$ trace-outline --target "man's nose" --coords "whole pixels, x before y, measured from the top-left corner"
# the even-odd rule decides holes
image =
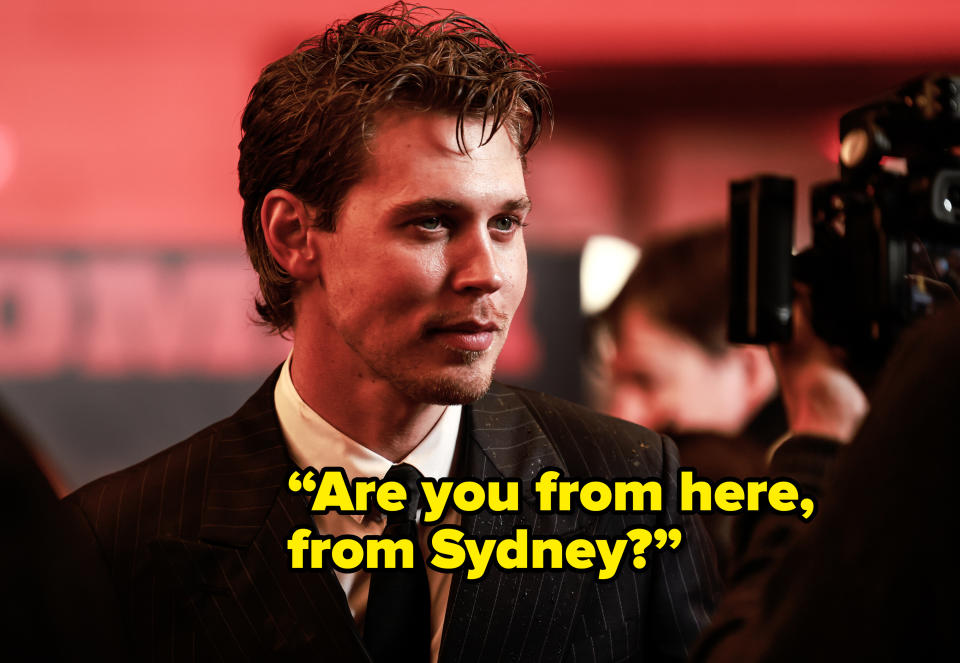
[[[454,290],[459,292],[474,291],[482,293],[492,293],[503,287],[504,279],[500,266],[496,249],[485,228],[482,233],[473,233],[464,237],[452,256],[453,262],[452,285]]]

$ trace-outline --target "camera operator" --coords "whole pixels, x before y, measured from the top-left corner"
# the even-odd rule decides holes
[[[740,317],[731,308],[731,335],[770,344],[792,433],[774,449],[767,475],[791,477],[819,499],[818,515],[810,525],[764,513],[742,520],[749,544],[733,568],[731,585],[692,658],[696,661],[762,661],[943,660],[948,654],[956,617],[957,576],[945,538],[953,514],[951,487],[958,433],[955,410],[960,398],[960,313],[947,268],[960,243],[960,85],[958,77],[930,76],[905,84],[894,96],[848,113],[841,121],[841,180],[820,185],[813,191],[814,248],[794,261],[770,259],[768,248],[783,244],[786,210],[793,202],[792,182],[766,175],[731,186],[731,218],[734,234],[750,240],[740,245],[743,254],[759,258],[740,273],[749,274],[750,294],[740,300]],[[782,294],[789,293],[791,271],[796,278],[792,307],[783,305]],[[790,322],[793,338],[786,342],[777,326]],[[901,162],[892,170],[884,165],[890,157]],[[871,393],[869,406],[860,384]]]

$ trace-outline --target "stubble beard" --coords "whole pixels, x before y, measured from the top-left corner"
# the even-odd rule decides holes
[[[414,401],[442,405],[469,404],[481,398],[488,390],[492,381],[492,372],[484,375],[478,375],[475,379],[468,381],[445,377],[420,380],[401,379],[393,380],[392,384],[409,398]]]
[[[489,390],[495,366],[495,360],[489,370],[485,371],[481,368],[461,377],[447,375],[431,376],[422,373],[418,375],[416,366],[379,352],[364,351],[350,339],[345,339],[350,347],[362,358],[373,373],[390,383],[395,389],[414,402],[444,405],[468,404],[478,400]],[[480,362],[493,349],[485,351],[473,351],[447,350],[457,356],[459,365],[468,368]],[[495,351],[499,355],[500,347]]]

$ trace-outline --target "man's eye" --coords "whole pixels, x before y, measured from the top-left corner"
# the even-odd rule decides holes
[[[500,217],[492,220],[490,223],[491,227],[496,230],[502,232],[509,232],[523,225],[519,220],[514,217]]]
[[[438,230],[443,227],[443,221],[438,217],[431,217],[429,218],[422,219],[416,222],[416,225],[426,230]]]

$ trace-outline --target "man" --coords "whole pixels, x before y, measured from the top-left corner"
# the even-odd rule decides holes
[[[732,345],[727,341],[728,273],[728,240],[725,226],[713,226],[654,241],[643,248],[642,256],[613,302],[598,316],[594,329],[601,362],[601,389],[607,402],[603,408],[612,415],[668,433],[677,442],[683,464],[696,468],[700,475],[716,480],[731,476],[745,477],[761,475],[765,468],[765,455],[770,445],[786,431],[786,419],[777,391],[777,380],[765,347]],[[724,514],[711,514],[704,518],[718,552],[721,569],[725,568],[734,544],[733,518]]]
[[[711,432],[737,436],[764,407],[776,402],[776,378],[765,348],[754,346],[732,346],[725,338],[728,295],[727,232],[723,226],[715,226],[655,240],[643,248],[642,257],[613,303],[600,316],[615,340],[606,358],[611,383],[607,408],[613,415],[660,430],[669,430],[676,433]]]
[[[312,521],[304,501],[285,487],[296,467],[343,467],[348,478],[381,477],[410,465],[427,477],[521,478],[525,486],[546,466],[561,468],[567,476],[660,476],[674,492],[676,458],[669,442],[649,431],[599,416],[551,397],[491,384],[493,367],[525,288],[526,260],[522,230],[530,205],[524,186],[523,159],[552,111],[537,69],[475,20],[456,14],[422,24],[416,13],[399,4],[334,27],[263,70],[243,114],[239,169],[247,250],[260,277],[259,313],[274,330],[293,332],[292,355],[235,415],[135,467],[93,483],[72,496],[91,521],[128,614],[132,642],[139,654],[178,660],[288,657],[297,654],[333,661],[402,660],[615,660],[642,653],[657,659],[681,659],[706,621],[714,590],[708,547],[696,520],[674,514],[540,514],[525,499],[521,514],[452,514],[472,536],[505,537],[526,526],[532,534],[618,536],[634,524],[683,527],[685,542],[679,550],[654,556],[648,572],[623,572],[611,583],[598,583],[579,572],[489,572],[479,583],[432,570],[420,588],[383,600],[384,573],[291,572],[286,538]],[[320,534],[366,536],[394,526],[391,515],[326,513],[314,520]],[[424,626],[410,625],[385,644],[381,636],[423,609]],[[430,528],[418,526],[421,546]]]

